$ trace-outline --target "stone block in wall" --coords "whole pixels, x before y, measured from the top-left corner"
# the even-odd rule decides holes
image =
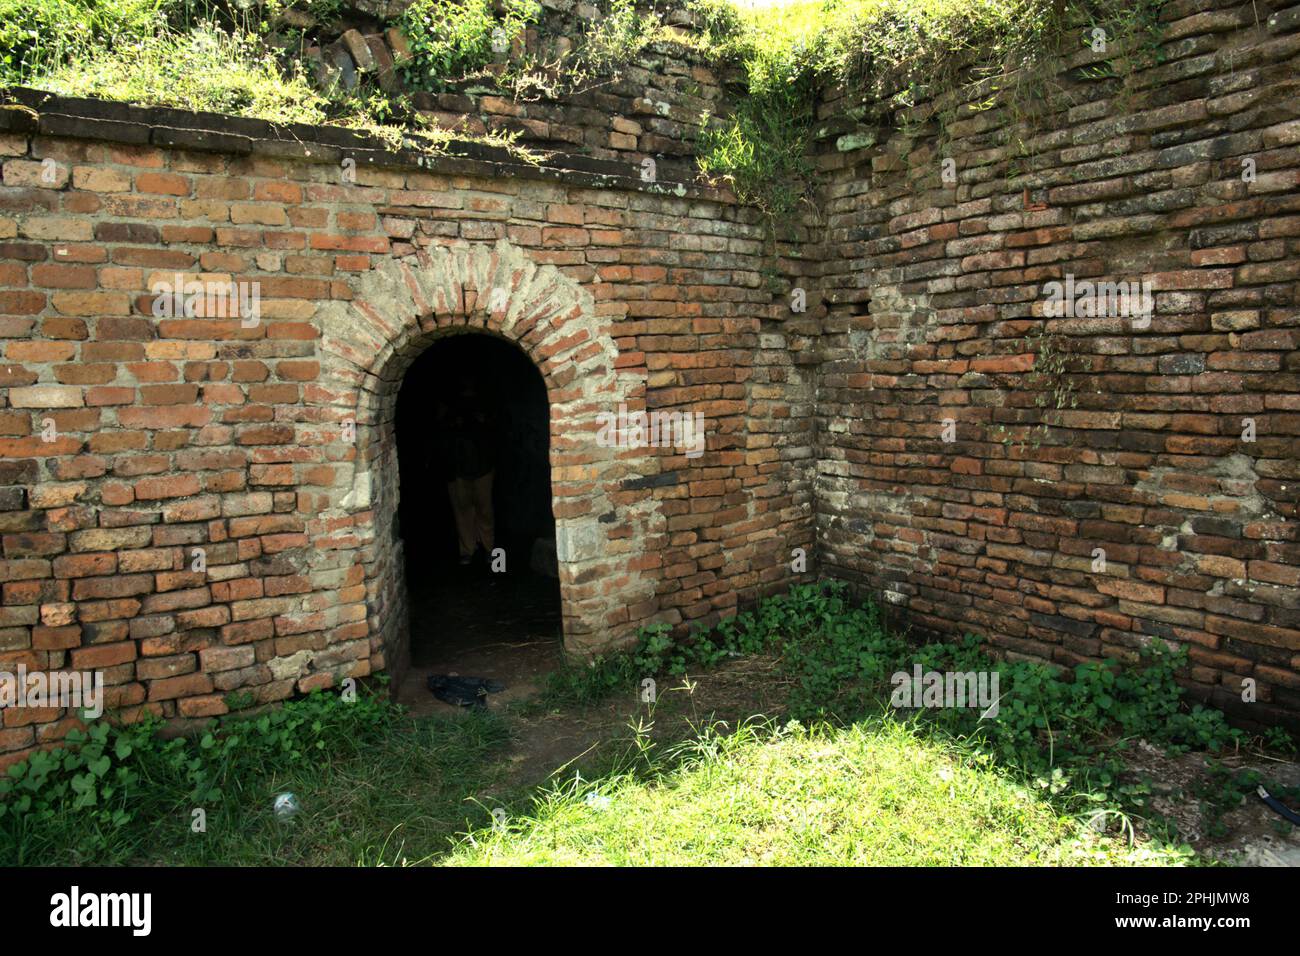
[[[394,60],[382,37],[378,35],[374,35],[364,38],[370,51],[381,88],[386,92],[395,93],[401,88],[401,84],[396,73]]]
[[[367,39],[357,29],[350,29],[341,34],[340,41],[346,49],[354,63],[357,71],[363,73],[374,72],[377,68],[376,62]]]
[[[337,41],[323,49],[323,59],[332,72],[330,78],[341,84],[345,90],[353,90],[357,88],[358,84],[357,70],[354,61],[347,48],[342,42]]]
[[[390,50],[394,63],[400,66],[410,59],[412,55],[408,40],[398,27],[390,27],[384,33],[384,37]]]

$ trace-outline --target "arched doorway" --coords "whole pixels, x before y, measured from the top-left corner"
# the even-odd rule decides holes
[[[534,684],[537,676],[559,663],[562,646],[562,626],[550,468],[550,416],[546,384],[530,358],[517,346],[491,334],[469,332],[438,337],[408,368],[398,393],[395,426],[399,473],[398,532],[402,542],[410,619],[410,666],[398,695],[414,704],[428,698],[427,679],[441,675],[490,679],[502,685],[501,699],[510,699]],[[475,487],[487,491],[489,526],[475,527],[471,499],[461,502],[463,528],[459,528],[449,484],[459,478],[466,492]]]
[[[599,416],[626,407],[644,407],[646,367],[622,359],[612,333],[613,320],[581,285],[552,265],[541,265],[504,239],[493,244],[447,243],[384,261],[348,282],[348,297],[320,303],[314,320],[319,331],[320,378],[305,394],[304,417],[317,424],[308,437],[329,465],[303,468],[299,505],[311,513],[303,562],[313,591],[298,610],[276,622],[289,634],[318,634],[311,667],[331,677],[388,672],[395,688],[410,686],[410,622],[405,553],[399,524],[401,490],[396,428],[398,396],[411,366],[435,344],[447,338],[476,335],[496,337],[525,353],[544,381],[549,403],[550,473],[565,651],[582,658],[634,641],[637,627],[650,621],[681,622],[679,610],[663,607],[656,587],[668,522],[654,489],[678,480],[665,470],[660,450],[613,447],[600,440]]]

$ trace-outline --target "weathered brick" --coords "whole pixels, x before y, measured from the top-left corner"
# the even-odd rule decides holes
[[[362,163],[354,183],[331,177],[337,146],[254,141],[228,129],[167,130],[146,146],[57,135],[62,164],[31,161],[26,135],[0,135],[0,179],[11,200],[0,214],[0,651],[103,663],[121,706],[188,719],[224,713],[224,692],[248,687],[261,704],[408,662],[400,627],[406,615],[395,504],[440,491],[411,481],[408,429],[430,423],[434,409],[395,415],[408,363],[445,332],[484,332],[516,343],[544,376],[549,420],[550,508],[558,523],[566,648],[596,653],[659,621],[684,631],[800,580],[789,555],[803,547],[818,574],[847,577],[926,633],[982,633],[999,650],[1071,664],[1163,638],[1196,648],[1191,682],[1221,689],[1252,667],[1279,702],[1299,661],[1293,447],[1300,428],[1295,359],[1296,123],[1278,108],[1269,38],[1239,11],[1171,11],[1165,27],[1197,48],[1137,65],[1123,97],[1099,85],[1085,101],[1047,100],[1028,192],[1001,143],[1000,111],[958,112],[943,148],[926,127],[903,139],[888,125],[839,149],[840,131],[812,145],[818,218],[797,209],[783,219],[777,260],[759,215],[727,192],[700,187],[692,159],[702,104],[726,108],[719,81],[687,56],[654,54],[703,92],[684,97],[677,83],[600,90],[600,108],[448,91],[416,99],[423,112],[471,128],[512,129],[586,152],[585,169],[531,172],[475,159]],[[620,406],[704,414],[704,453],[599,444],[597,416]],[[1065,280],[1150,282],[1153,315],[1047,315],[1044,285]],[[159,317],[157,287],[191,279],[258,281],[260,316],[246,327],[227,303]],[[655,153],[661,183],[640,183],[636,153]],[[846,97],[823,101],[820,122],[837,131]],[[373,39],[357,35],[381,77],[392,75]],[[63,716],[31,724],[51,741],[67,731]],[[938,156],[958,158],[958,183],[943,182]],[[1240,180],[1239,158],[1254,155],[1256,179]]]

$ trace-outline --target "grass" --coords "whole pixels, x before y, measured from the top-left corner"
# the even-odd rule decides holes
[[[421,857],[450,848],[455,836],[490,819],[491,808],[479,801],[498,781],[503,767],[499,759],[510,735],[506,720],[486,712],[398,722],[393,731],[357,752],[256,777],[241,798],[207,818],[207,833],[190,832],[191,816],[182,812],[160,821],[133,862],[154,865],[350,866],[402,864],[414,848]],[[288,821],[277,818],[272,809],[276,794],[292,792],[302,809]]]
[[[109,50],[114,42],[153,35],[167,15],[168,0],[0,0],[0,83],[26,83],[63,63],[66,59],[95,49]]]
[[[395,145],[441,151],[450,135],[430,126],[412,106],[408,93],[385,91],[373,75],[361,74],[354,90],[336,83],[320,89],[308,76],[307,47],[336,39],[340,0],[302,0],[288,4],[273,0],[0,0],[0,89],[19,84],[62,94],[197,109],[280,122],[343,126],[368,131]],[[505,0],[498,15],[487,0],[417,0],[391,21],[407,36],[411,56],[398,68],[413,91],[439,92],[467,79],[519,95],[564,93],[601,75],[611,75],[663,33],[657,13],[639,14],[629,0],[607,0],[603,16],[587,27],[575,53],[556,63],[544,64],[531,57],[516,58],[499,78],[486,70],[527,27],[540,21],[543,9],[535,0]],[[287,6],[314,16],[322,26],[294,29],[276,19]],[[524,161],[535,162],[537,157],[515,148],[512,136],[466,134],[461,137],[508,148]]]
[[[205,0],[0,0],[0,87],[23,85],[56,93],[151,105],[181,107],[277,122],[352,128],[378,137],[390,147],[445,153],[453,134],[433,126],[414,109],[407,93],[383,91],[374,75],[362,75],[354,90],[337,83],[319,89],[307,75],[309,35],[291,30],[273,31],[271,22],[281,3],[218,3]],[[424,78],[415,88],[435,89],[487,62],[496,25],[482,0],[431,0],[410,9],[420,25],[407,24],[414,36],[413,74]],[[537,155],[516,145],[516,135],[497,132],[461,137],[508,149],[519,161],[537,163]],[[504,24],[513,36],[533,14],[527,0],[512,4]],[[297,4],[326,22],[334,22],[340,4],[315,0]]]
[[[414,720],[379,693],[320,692],[261,713],[237,710],[189,737],[167,738],[152,724],[119,726],[100,720],[53,752],[39,752],[0,778],[0,864],[110,864],[389,865],[405,863],[842,863],[939,864],[1185,863],[1190,855],[1149,805],[1150,785],[1125,773],[1124,749],[1142,739],[1174,752],[1231,750],[1243,741],[1218,712],[1185,704],[1175,679],[1178,658],[1159,654],[1139,666],[1084,665],[1064,674],[1039,663],[996,661],[975,641],[917,646],[884,626],[875,607],[849,602],[842,585],[825,582],[795,588],[683,641],[649,628],[633,650],[553,675],[546,695],[501,714],[482,712]],[[916,663],[926,670],[998,673],[1000,713],[949,707],[915,712],[890,708],[891,675]],[[556,721],[578,728],[587,755],[568,764],[526,744],[553,736]],[[1207,778],[1204,798],[1224,812],[1260,781],[1226,773]],[[275,817],[273,799],[294,792],[303,809],[288,821]],[[648,705],[634,705],[641,682],[652,675],[662,692]],[[705,674],[715,696],[698,700],[691,675]],[[1133,843],[1134,821],[1141,823],[1145,838]]]
[[[379,863],[399,859],[408,839],[420,845],[422,855],[450,845],[451,836],[488,819],[488,811],[466,801],[493,786],[502,769],[497,759],[510,737],[506,721],[492,713],[470,713],[417,721],[407,717],[384,697],[364,691],[352,702],[338,693],[317,693],[264,713],[225,717],[197,736],[167,739],[149,724],[115,728],[100,720],[62,749],[37,754],[0,779],[0,865],[245,864],[254,865]],[[272,812],[276,795],[295,793],[302,811],[285,822]]]
[[[816,101],[823,90],[838,87],[851,94],[841,113],[873,126],[898,126],[909,135],[935,131],[942,143],[951,121],[970,112],[1004,109],[1000,130],[1023,161],[1046,101],[1063,93],[1056,75],[1062,59],[1076,51],[1097,26],[1110,37],[1110,57],[1090,75],[1095,79],[1122,79],[1141,56],[1158,56],[1158,0],[796,0],[790,3],[749,5],[729,0],[693,0],[693,6],[706,28],[705,48],[718,61],[742,67],[748,90],[732,115],[712,120],[699,145],[700,168],[705,175],[731,182],[742,200],[754,204],[775,223],[815,197],[815,177],[807,158],[814,137]],[[991,81],[978,99],[961,92],[982,79]]]
[[[503,47],[514,41],[527,26],[540,18],[542,7],[534,0],[503,0],[503,18],[497,19],[488,0],[415,0],[401,15],[399,25],[410,47],[411,57],[401,68],[406,78],[416,84],[416,88],[435,89],[443,87],[449,80],[474,73],[489,64],[495,52],[494,45]]]
[[[367,87],[348,92],[336,88],[322,95],[298,69],[287,70],[265,49],[256,35],[236,30],[230,33],[209,21],[183,33],[164,32],[120,41],[108,49],[84,49],[45,72],[35,85],[63,95],[86,96],[145,105],[174,106],[283,123],[299,123],[311,126],[338,125],[369,133],[393,148],[412,148],[430,152],[447,151],[453,138],[451,132],[431,127],[412,114],[404,98],[391,98]],[[472,138],[485,144],[507,150],[516,160],[537,165],[541,155],[516,144],[517,134],[495,131]]]
[[[325,100],[300,72],[284,71],[253,34],[226,31],[209,22],[187,33],[160,32],[117,43],[110,47],[83,49],[48,71],[39,81],[42,88],[56,93],[131,102],[146,105],[184,105],[189,108],[287,123],[324,124],[329,121]]]
[[[671,677],[706,671],[723,661],[760,655],[772,659],[785,694],[779,712],[811,724],[825,722],[840,725],[873,716],[892,695],[898,674],[909,675],[918,664],[924,672],[997,676],[1000,696],[996,719],[986,719],[980,708],[942,707],[914,711],[916,723],[930,739],[948,741],[982,754],[1051,801],[1063,813],[1091,815],[1100,810],[1144,820],[1149,830],[1165,826],[1152,807],[1150,786],[1125,774],[1125,750],[1142,739],[1176,754],[1194,751],[1229,755],[1245,746],[1245,734],[1228,726],[1221,712],[1185,700],[1176,677],[1188,665],[1182,652],[1153,641],[1135,662],[1090,662],[1068,670],[1033,661],[997,659],[972,635],[958,641],[918,644],[885,625],[877,607],[853,602],[842,583],[830,581],[798,586],[684,640],[671,640],[664,630],[648,629],[634,649],[599,660],[593,666],[560,671],[550,678],[546,697],[567,706],[591,703],[618,692],[630,694],[646,676]],[[1244,784],[1222,794],[1225,800],[1240,802]]]
[[[1135,50],[1158,51],[1158,0],[809,0],[753,5],[727,0],[681,0],[703,28],[697,36],[681,36],[663,26],[665,8],[622,0],[603,0],[601,15],[580,30],[573,49],[549,62],[530,52],[493,67],[524,29],[544,22],[544,10],[535,0],[417,0],[393,20],[408,37],[412,55],[399,69],[413,91],[440,92],[467,81],[522,99],[563,97],[613,80],[651,44],[665,40],[693,48],[719,67],[739,66],[746,90],[721,117],[704,116],[696,156],[703,177],[732,185],[740,198],[765,213],[771,233],[815,198],[814,137],[818,96],[830,86],[859,94],[845,109],[870,123],[896,122],[914,133],[936,118],[941,131],[961,111],[1007,108],[1001,128],[1024,160],[1041,101],[1054,94],[1057,64],[1099,25],[1113,38],[1113,54],[1091,68],[1091,81],[1120,79]],[[370,75],[353,91],[336,84],[319,91],[303,72],[307,46],[332,40],[342,6],[338,0],[299,0],[295,9],[311,13],[328,26],[294,30],[277,23],[283,3],[234,0],[0,0],[0,84],[22,84],[66,94],[200,109],[271,120],[362,129],[390,143],[435,152],[445,150],[450,134],[430,128],[405,93],[384,91]],[[975,80],[992,79],[978,103],[956,94]]]
[[[552,788],[537,797],[530,813],[469,833],[446,862],[454,865],[773,866],[980,866],[1186,864],[1191,854],[1183,848],[1130,846],[1125,840],[1095,835],[1083,822],[1060,816],[1033,792],[990,769],[987,762],[951,746],[920,738],[906,725],[887,719],[847,727],[747,724],[727,736],[710,731],[676,751],[668,769],[645,774],[630,773]]]

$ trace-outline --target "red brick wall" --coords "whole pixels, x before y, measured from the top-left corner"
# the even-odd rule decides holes
[[[323,46],[307,46],[303,62],[308,74],[322,87],[341,81],[346,87],[367,74],[387,92],[405,91],[421,120],[461,135],[510,134],[519,145],[542,151],[580,152],[585,158],[639,164],[646,155],[656,157],[664,177],[689,180],[695,178],[694,145],[702,126],[730,113],[731,91],[746,87],[741,69],[735,63],[720,71],[716,62],[699,48],[699,27],[692,11],[642,4],[641,15],[666,27],[668,33],[641,49],[633,62],[606,65],[600,73],[587,73],[580,52],[605,15],[596,5],[566,0],[550,0],[540,22],[522,31],[508,48],[496,51],[482,73],[450,82],[436,94],[406,82],[403,68],[411,54],[410,44],[399,28],[363,19],[354,24],[345,19],[322,37]],[[530,81],[514,87],[509,75],[524,72]],[[388,17],[407,4],[389,4]],[[338,73],[339,57],[350,66]]]
[[[1296,99],[1300,11],[1205,1],[1167,4],[1163,14],[1162,61],[1140,68],[1128,83],[1082,79],[1081,68],[1103,57],[1085,48],[1061,66],[1062,96],[1031,139],[1027,164],[1006,144],[1007,111],[958,111],[943,142],[933,121],[915,138],[891,130],[897,117],[839,126],[820,157],[828,173],[823,288],[828,301],[819,396],[818,538],[821,567],[883,598],[924,631],[986,634],[1001,651],[1069,664],[1103,656],[1130,657],[1148,641],[1165,640],[1189,650],[1188,687],[1247,721],[1296,724],[1300,708],[1300,300],[1300,100]],[[1152,282],[1155,310],[1148,328],[1119,317],[1045,317],[1043,284],[1066,276]],[[1043,326],[1067,355],[1068,403],[1038,405],[1051,380],[1032,372]],[[854,103],[840,93],[822,107],[825,119],[843,117]],[[1243,702],[1243,678],[1257,681],[1257,702]],[[1254,420],[1255,441],[1241,440],[1246,418]],[[943,420],[952,419],[955,441],[943,441]],[[1106,570],[1094,570],[1095,549],[1105,550]],[[943,160],[951,158],[956,181],[944,181]],[[1254,162],[1254,180],[1243,179],[1244,159]]]
[[[1294,88],[1300,21],[1294,9],[1256,24],[1248,8],[1205,0],[1166,5],[1165,57],[1122,83],[1079,79],[1094,54],[1084,49],[1061,72],[1067,97],[1033,140],[1027,174],[1013,167],[1002,110],[965,112],[940,136],[832,90],[823,103],[821,214],[781,223],[777,256],[758,215],[725,193],[677,183],[676,149],[656,152],[660,182],[642,182],[638,153],[558,158],[539,170],[478,146],[434,161],[332,130],[277,130],[257,122],[23,95],[36,112],[0,110],[0,667],[101,670],[124,717],[144,707],[181,722],[224,712],[232,690],[262,702],[406,663],[401,541],[394,536],[393,400],[406,367],[436,337],[469,330],[510,339],[530,354],[547,381],[566,642],[577,653],[614,645],[654,619],[685,627],[791,583],[791,550],[808,549],[811,571],[849,578],[923,632],[986,634],[1000,651],[1068,664],[1164,640],[1189,649],[1188,686],[1247,721],[1295,723],[1300,712],[1300,372],[1297,246],[1300,241],[1300,130]],[[707,453],[602,447],[595,417],[621,404],[704,413]],[[1043,284],[1065,277],[1151,282],[1155,315],[1141,328],[1125,317],[1045,317]],[[260,283],[261,320],[245,328],[236,314],[155,317],[155,282],[177,274]],[[0,763],[67,732],[67,713],[10,708],[0,732]],[[1066,364],[1062,375],[1036,373],[1042,327]],[[806,291],[807,311],[789,310],[791,287]],[[1242,702],[1242,679],[1256,681],[1257,702]],[[1038,404],[1059,385],[1066,407]],[[588,117],[597,135],[617,116]]]
[[[811,376],[792,362],[781,333],[780,306],[759,276],[766,264],[759,220],[724,193],[641,181],[638,166],[616,166],[623,174],[512,167],[505,158],[436,161],[296,142],[260,125],[176,113],[43,100],[36,119],[10,109],[0,149],[0,668],[104,671],[109,705],[129,719],[145,708],[179,722],[225,713],[230,692],[248,692],[258,704],[406,663],[401,545],[391,521],[397,498],[393,406],[404,368],[437,336],[472,330],[518,342],[543,371],[552,408],[552,476],[567,647],[584,653],[629,639],[643,623],[705,621],[790,581],[790,549],[811,549]],[[619,405],[704,413],[708,450],[695,459],[674,448],[618,449],[597,443],[597,415]],[[157,316],[157,291],[176,276],[259,283],[260,320],[247,324],[238,313]],[[2,717],[0,762],[61,737],[74,722],[64,711],[8,708]],[[345,178],[344,155],[359,157],[353,183]],[[50,136],[69,125],[97,138]],[[207,566],[193,571],[196,548]]]

